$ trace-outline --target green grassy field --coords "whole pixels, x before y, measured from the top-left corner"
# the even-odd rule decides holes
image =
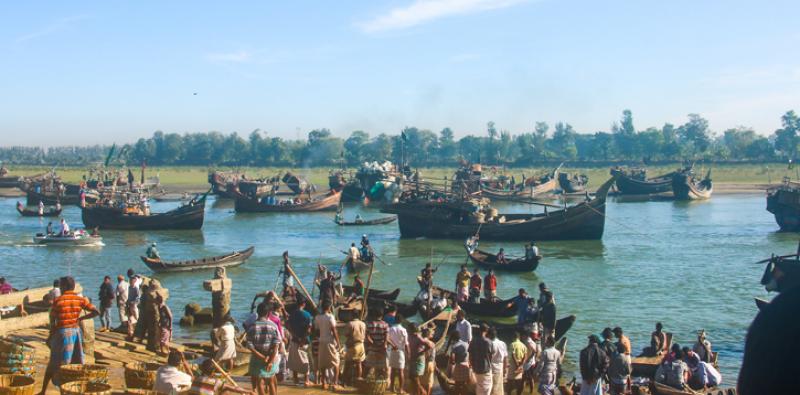
[[[757,184],[778,183],[785,175],[797,179],[797,170],[788,170],[786,163],[772,163],[766,164],[718,165],[712,167],[712,177],[715,183]],[[208,169],[203,167],[149,167],[146,174],[148,177],[158,174],[163,185],[190,186],[198,186],[207,185]],[[283,173],[288,170],[305,176],[314,184],[326,186],[329,168],[317,168],[295,169],[271,167],[273,168],[238,168],[251,177],[271,176]],[[577,168],[563,167],[563,171],[585,174],[589,177],[591,187],[596,187],[609,177],[609,168],[604,167],[590,168]],[[424,168],[419,170],[426,180],[443,180],[445,176],[451,179],[455,168]],[[57,168],[57,173],[68,182],[78,182],[86,172],[85,168],[73,167]],[[541,174],[552,169],[541,167],[537,168],[521,168],[507,169],[506,173],[515,175],[519,179],[523,174],[527,176]],[[44,167],[10,167],[12,175],[33,175],[49,170]],[[675,170],[679,166],[677,165],[652,167],[648,168],[648,175],[654,176]],[[704,173],[709,167],[697,166],[696,171]],[[139,179],[139,172],[135,171],[135,176]],[[490,170],[484,167],[485,172]]]

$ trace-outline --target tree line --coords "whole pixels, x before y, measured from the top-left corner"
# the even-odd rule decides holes
[[[327,166],[357,166],[364,162],[390,160],[398,164],[403,156],[407,163],[414,167],[451,166],[459,159],[490,164],[514,166],[528,166],[546,162],[561,161],[605,162],[626,161],[660,162],[693,160],[720,161],[773,161],[797,158],[800,147],[800,119],[794,111],[788,111],[781,118],[782,126],[767,137],[758,134],[750,127],[736,127],[716,134],[710,130],[707,120],[696,114],[689,114],[686,122],[680,125],[666,124],[637,131],[631,110],[624,110],[620,119],[612,124],[610,130],[591,133],[577,133],[569,123],[558,122],[551,126],[544,122],[536,122],[531,131],[515,134],[497,127],[494,122],[488,122],[484,135],[468,135],[456,140],[452,129],[445,128],[438,132],[408,126],[395,135],[381,133],[373,136],[361,130],[352,131],[346,139],[335,136],[327,129],[316,129],[309,132],[306,140],[292,140],[269,136],[256,129],[245,138],[235,132],[228,134],[216,132],[178,134],[156,131],[150,138],[141,138],[135,143],[112,148],[102,145],[54,147],[0,147],[0,161],[7,164],[46,165],[83,165],[110,160],[117,164],[137,165],[144,163],[151,165],[285,166],[294,167]]]

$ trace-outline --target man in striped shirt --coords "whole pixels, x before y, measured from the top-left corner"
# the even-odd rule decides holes
[[[367,311],[370,318],[366,325],[366,345],[367,343],[365,364],[367,368],[367,376],[371,371],[375,370],[375,374],[382,377],[386,377],[388,367],[387,352],[387,333],[389,328],[386,322],[382,321],[383,311],[380,309],[371,309]]]
[[[47,387],[54,373],[61,365],[75,363],[82,364],[84,360],[80,322],[84,320],[90,320],[100,314],[97,308],[91,304],[88,298],[78,295],[75,291],[75,280],[70,276],[60,278],[59,283],[61,295],[54,300],[50,313],[51,328],[48,341],[51,351],[50,360],[46,370],[41,394],[46,392]],[[82,311],[88,311],[85,315],[81,316]]]

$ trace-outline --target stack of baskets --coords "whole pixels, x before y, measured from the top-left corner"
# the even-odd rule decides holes
[[[80,395],[84,394],[95,395],[112,395],[112,387],[109,385],[104,383],[84,381],[80,381],[74,381],[62,384],[60,387],[60,391],[61,395]]]
[[[34,348],[17,339],[0,338],[0,374],[19,374],[31,376],[35,375],[35,353]]]
[[[6,374],[2,374],[0,377],[0,395],[34,395],[34,390],[35,381],[32,377],[24,375]]]
[[[77,381],[106,384],[108,381],[108,367],[99,365],[83,364],[69,364],[60,366],[59,381],[63,387],[63,384]]]
[[[126,362],[124,374],[126,387],[132,389],[150,389],[154,386],[156,378],[156,372],[160,365],[155,363],[132,362],[127,364]]]

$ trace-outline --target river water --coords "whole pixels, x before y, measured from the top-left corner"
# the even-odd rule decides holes
[[[578,350],[586,344],[586,336],[608,327],[621,326],[630,337],[635,351],[647,345],[655,322],[660,320],[680,344],[692,345],[697,331],[704,328],[720,358],[720,367],[727,383],[734,383],[741,362],[746,329],[756,313],[753,297],[770,297],[758,283],[764,266],[752,264],[774,252],[784,254],[796,250],[798,235],[780,232],[771,215],[766,211],[764,195],[746,195],[719,195],[706,202],[644,201],[625,203],[609,198],[605,236],[599,241],[539,242],[544,259],[535,273],[512,274],[498,273],[499,297],[512,297],[521,286],[535,293],[537,284],[543,280],[555,294],[559,318],[574,313],[578,318],[568,335],[570,343],[566,370],[576,371]],[[157,242],[163,259],[180,259],[216,255],[256,245],[255,255],[244,265],[228,270],[233,281],[232,308],[237,318],[246,315],[254,293],[275,288],[283,250],[289,250],[297,273],[309,287],[318,260],[336,269],[345,257],[340,253],[367,231],[377,252],[389,265],[377,265],[372,287],[386,289],[403,288],[399,300],[411,300],[418,289],[415,276],[432,255],[434,264],[444,261],[434,280],[452,289],[455,274],[465,259],[461,240],[400,239],[396,223],[366,227],[338,227],[332,221],[333,213],[261,214],[235,214],[231,201],[208,201],[205,225],[201,231],[103,232],[105,247],[62,248],[33,246],[30,237],[45,228],[47,220],[19,217],[14,208],[16,199],[4,198],[0,200],[0,276],[5,276],[16,288],[48,286],[57,277],[70,273],[84,286],[86,295],[95,298],[104,274],[114,277],[130,268],[147,275],[153,275],[139,259],[150,242]],[[210,271],[155,275],[170,292],[169,304],[177,318],[182,315],[184,305],[193,301],[209,307],[210,295],[202,289],[202,281],[213,277]],[[509,255],[524,253],[521,243],[482,243],[481,248],[492,252],[503,246]],[[176,326],[176,338],[207,338],[208,328],[180,328]],[[382,216],[376,208],[348,206],[345,214],[349,220],[359,211],[366,219]],[[499,206],[501,212],[539,212],[539,207],[512,204]],[[65,207],[64,216],[73,226],[80,226],[80,210],[75,207]],[[155,203],[152,211],[169,210],[179,203]],[[116,310],[111,314],[116,326]]]

